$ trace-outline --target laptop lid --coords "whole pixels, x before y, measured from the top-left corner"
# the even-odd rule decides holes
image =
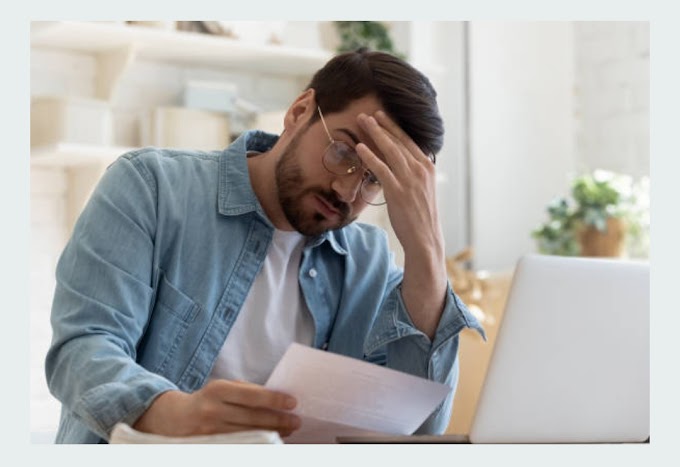
[[[471,443],[553,443],[642,442],[649,438],[649,264],[624,260],[527,255],[518,262],[504,313],[470,432]]]

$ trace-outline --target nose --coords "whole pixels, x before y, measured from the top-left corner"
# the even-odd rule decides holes
[[[341,176],[336,176],[332,182],[331,185],[332,190],[336,193],[339,199],[344,202],[349,204],[353,203],[360,194],[359,193],[363,179],[363,170],[357,170],[355,173]]]

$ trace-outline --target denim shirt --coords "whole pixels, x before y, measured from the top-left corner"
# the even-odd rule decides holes
[[[243,134],[224,151],[205,152],[144,148],[123,155],[107,169],[75,225],[73,233],[58,262],[51,320],[54,335],[46,359],[46,375],[50,390],[63,404],[56,441],[60,443],[105,443],[117,421],[132,425],[161,393],[169,390],[196,391],[207,382],[212,366],[264,260],[274,229],[251,187],[245,151],[268,151],[278,137],[254,130]],[[378,364],[450,385],[452,392],[419,429],[419,433],[441,433],[447,428],[458,375],[458,333],[466,326],[484,330],[448,286],[445,308],[433,341],[413,325],[399,291],[404,272],[394,265],[384,230],[357,222],[349,226],[308,239],[300,262],[299,283],[315,325],[314,347]]]

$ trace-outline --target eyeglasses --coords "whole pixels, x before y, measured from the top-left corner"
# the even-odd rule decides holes
[[[383,196],[382,187],[379,181],[371,171],[363,167],[362,161],[354,150],[345,142],[334,140],[329,131],[319,106],[317,106],[320,118],[330,142],[323,155],[322,162],[326,170],[336,175],[351,175],[355,173],[359,170],[363,170],[360,192],[362,199],[368,204],[376,206],[382,205],[386,203]]]

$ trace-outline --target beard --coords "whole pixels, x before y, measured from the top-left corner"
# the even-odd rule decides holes
[[[306,186],[302,170],[296,160],[296,152],[298,148],[298,134],[284,151],[276,166],[275,174],[279,201],[286,218],[293,228],[305,236],[317,236],[329,230],[339,229],[353,222],[357,218],[351,216],[351,206],[340,200],[332,190],[317,186]],[[319,212],[304,210],[304,199],[315,195],[320,197],[337,210],[339,218],[338,222],[331,222]]]

